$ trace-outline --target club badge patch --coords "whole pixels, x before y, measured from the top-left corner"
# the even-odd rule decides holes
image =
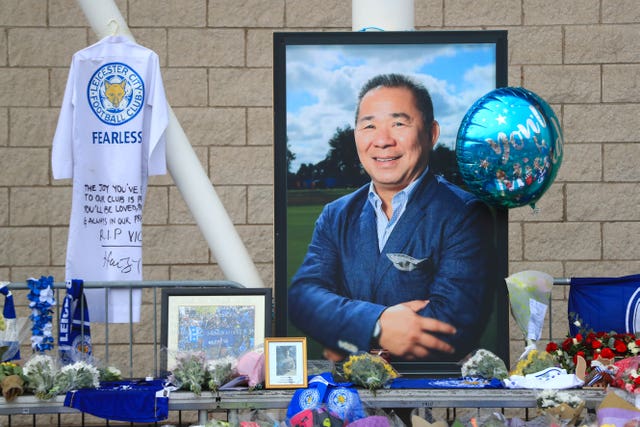
[[[355,403],[354,399],[354,395],[348,390],[342,387],[337,387],[339,388],[332,389],[327,399],[327,405],[330,410],[340,415],[344,415]]]
[[[317,388],[308,388],[301,393],[299,397],[298,405],[302,410],[307,409],[312,409],[319,406],[321,398],[319,392]]]
[[[140,111],[144,105],[145,89],[143,80],[134,69],[123,63],[109,63],[102,66],[92,75],[87,88],[88,103],[93,112],[103,123],[116,126],[124,124],[134,118]]]

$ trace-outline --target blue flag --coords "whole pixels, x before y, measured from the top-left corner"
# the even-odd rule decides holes
[[[573,337],[582,329],[592,330],[596,332],[607,332],[614,331],[620,333],[633,333],[640,332],[640,274],[619,277],[583,278],[571,278],[568,306],[570,333]],[[575,324],[574,313],[579,317],[580,325]]]
[[[66,288],[67,292],[62,304],[59,326],[59,335],[58,339],[60,360],[62,364],[70,364],[79,361],[91,361],[92,349],[90,331],[90,326],[89,315],[86,300],[83,291],[83,280],[74,279],[66,282]]]

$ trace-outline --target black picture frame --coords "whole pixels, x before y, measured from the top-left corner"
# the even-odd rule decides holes
[[[405,32],[274,32],[274,143],[275,203],[274,216],[275,238],[275,332],[277,336],[299,336],[304,334],[291,325],[288,319],[287,293],[291,278],[304,258],[315,220],[322,206],[340,195],[335,183],[313,173],[321,169],[320,162],[331,159],[329,139],[343,137],[353,125],[358,89],[369,77],[386,72],[398,72],[422,79],[432,95],[436,117],[441,126],[440,147],[432,155],[430,167],[458,185],[463,185],[455,160],[455,139],[461,119],[473,102],[495,88],[507,86],[508,51],[506,31],[413,31]],[[508,299],[504,279],[508,274],[508,213],[506,209],[492,208],[495,214],[495,234],[497,263],[495,308],[481,342],[509,365]],[[448,362],[398,362],[393,365],[403,373],[447,375],[460,373],[460,365]],[[354,165],[346,169],[353,173],[336,180],[353,189],[367,181]],[[320,358],[322,348],[312,339],[308,339],[308,359]],[[300,131],[312,127],[321,141],[316,145],[316,135]],[[411,62],[416,56],[426,62],[421,65]],[[314,121],[305,122],[304,114],[314,115]],[[445,96],[448,92],[456,93],[452,102]],[[326,144],[326,157],[322,159],[323,147],[320,143]],[[320,153],[320,158],[312,159],[311,153]],[[347,156],[357,156],[354,149]],[[309,190],[306,195],[297,190]],[[455,114],[448,111],[455,107]]]
[[[272,288],[237,288],[215,287],[213,288],[162,288],[161,331],[161,347],[164,351],[161,360],[162,369],[170,371],[175,365],[176,355],[190,351],[203,351],[207,360],[219,359],[227,356],[236,358],[249,351],[264,344],[264,340],[272,334]]]

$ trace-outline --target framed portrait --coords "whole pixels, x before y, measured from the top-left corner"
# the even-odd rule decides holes
[[[355,147],[354,124],[358,93],[363,84],[376,75],[390,73],[404,74],[424,85],[431,94],[436,119],[440,125],[440,137],[431,154],[429,168],[457,185],[464,186],[457,164],[455,150],[457,133],[464,115],[474,102],[495,88],[507,86],[507,31],[417,31],[413,32],[328,32],[274,33],[274,60],[275,234],[275,333],[279,336],[298,336],[305,335],[288,321],[287,294],[291,279],[303,261],[317,219],[325,204],[368,184],[369,178],[360,165]],[[503,280],[508,274],[507,209],[491,208],[495,219],[496,293],[493,312],[481,340],[482,346],[509,362],[508,327],[508,298]],[[395,367],[402,372],[455,374],[460,372],[459,364],[441,362],[400,362]],[[309,359],[321,358],[322,347],[309,337]]]
[[[303,388],[307,387],[307,341],[306,337],[287,337],[283,338],[266,338],[264,347],[265,353],[265,388]]]
[[[265,338],[271,335],[272,317],[272,293],[270,288],[164,288],[162,292],[161,333],[161,347],[166,350],[166,357],[162,358],[163,368],[169,370],[175,367],[176,355],[183,352],[202,351],[208,361],[227,357],[238,357],[248,351],[264,343]]]

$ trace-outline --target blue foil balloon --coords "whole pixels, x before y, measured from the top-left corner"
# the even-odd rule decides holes
[[[462,121],[457,135],[456,148],[456,156],[459,169],[465,183],[470,191],[489,204],[500,207],[511,208],[529,205],[535,208],[535,203],[551,185],[556,176],[562,161],[563,149],[563,135],[558,119],[551,108],[542,98],[530,91],[519,87],[497,88],[479,99],[470,107]]]

